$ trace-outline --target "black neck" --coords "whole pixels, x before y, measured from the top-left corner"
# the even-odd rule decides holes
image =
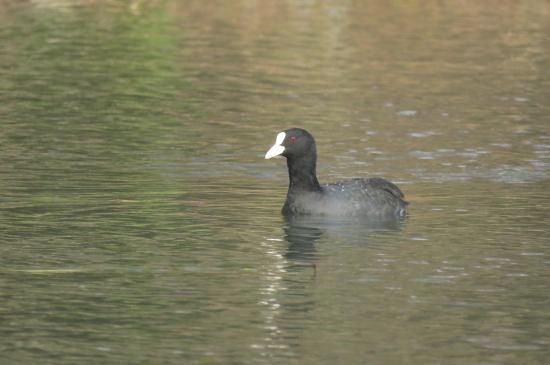
[[[287,158],[287,164],[289,176],[289,193],[300,191],[309,191],[307,192],[321,191],[321,187],[316,176],[316,154],[312,153],[298,158]]]

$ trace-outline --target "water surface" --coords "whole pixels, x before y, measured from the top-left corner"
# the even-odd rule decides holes
[[[548,244],[550,207],[550,7],[546,1],[479,3],[473,1],[408,3],[336,1],[137,1],[120,3],[108,1],[5,1],[0,4],[0,203],[0,350],[5,363],[23,364],[148,363],[182,364],[545,364],[550,354],[550,248]],[[383,225],[321,219],[286,220],[279,214],[286,192],[287,177],[284,160],[262,160],[278,131],[293,126],[308,128],[318,140],[320,182],[359,176],[381,175],[399,184],[412,205],[406,220]]]

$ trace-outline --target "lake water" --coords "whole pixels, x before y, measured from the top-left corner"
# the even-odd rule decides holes
[[[387,2],[383,1],[72,1],[0,1],[0,362],[7,364],[501,364],[548,364],[550,351],[550,4],[544,0]],[[263,160],[278,131],[294,126],[307,128],[317,137],[320,182],[359,176],[383,176],[399,184],[411,203],[408,218],[391,225],[368,225],[346,220],[305,219],[288,221],[279,214],[288,187],[285,160]]]

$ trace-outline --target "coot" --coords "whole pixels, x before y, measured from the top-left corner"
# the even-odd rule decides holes
[[[285,216],[300,215],[368,216],[381,218],[400,217],[405,215],[407,203],[401,190],[394,184],[382,178],[377,177],[369,178],[356,178],[329,184],[319,184],[316,174],[316,147],[314,138],[308,131],[298,128],[291,128],[279,133],[276,138],[275,144],[266,152],[265,159],[281,155],[286,157],[289,177],[289,187],[285,203],[281,211]]]

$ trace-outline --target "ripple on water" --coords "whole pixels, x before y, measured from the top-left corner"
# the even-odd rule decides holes
[[[397,115],[401,116],[408,117],[416,116],[417,112],[416,110],[404,110],[397,112]]]
[[[433,131],[423,131],[421,132],[412,132],[408,134],[410,136],[414,138],[424,138],[432,136],[439,134]]]

